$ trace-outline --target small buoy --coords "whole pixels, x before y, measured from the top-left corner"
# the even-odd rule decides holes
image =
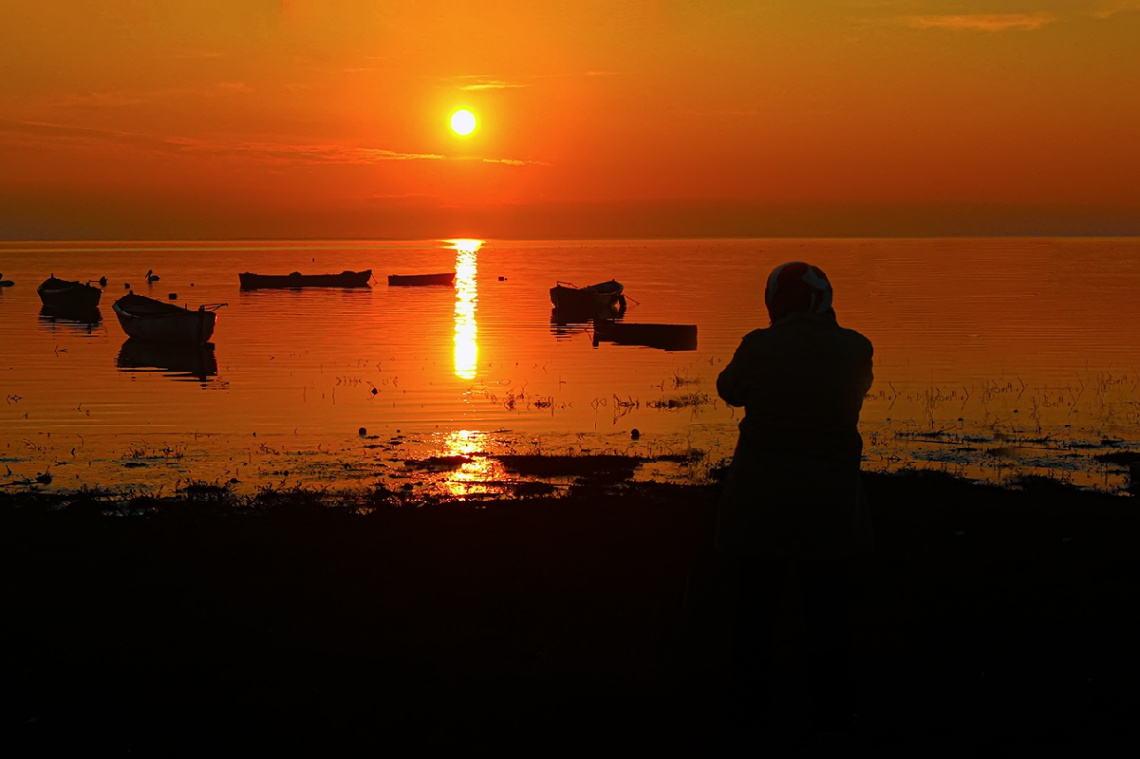
[[[375,396],[376,395],[378,394],[378,389],[374,387],[371,390],[371,394]]]
[[[504,276],[499,276],[498,279],[498,281],[506,281],[507,278]]]
[[[124,283],[124,289],[128,289],[128,291],[131,287],[130,283]]]
[[[178,296],[177,293],[169,293],[168,295],[168,299],[171,300],[177,300]]]
[[[630,433],[631,439],[636,440],[640,439],[640,432],[638,428],[633,428]]]
[[[358,433],[360,437],[364,437],[367,435],[367,431],[365,427],[363,427],[363,426],[359,428]]]
[[[99,283],[101,287],[106,287],[108,282],[107,277],[103,276],[99,279]]]

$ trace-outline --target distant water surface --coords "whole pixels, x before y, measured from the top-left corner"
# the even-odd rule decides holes
[[[314,484],[332,488],[427,481],[451,495],[491,490],[511,476],[479,454],[611,452],[648,456],[699,451],[695,464],[646,466],[640,478],[698,478],[731,453],[740,414],[716,399],[715,379],[746,332],[767,325],[762,289],[769,269],[787,260],[805,260],[824,268],[833,282],[839,323],[865,333],[875,344],[875,383],[862,415],[868,469],[936,468],[993,481],[1035,473],[1111,490],[1122,486],[1125,469],[1092,457],[1140,443],[1140,239],[1002,239],[517,242],[498,241],[129,243],[0,243],[0,274],[16,284],[0,290],[0,394],[0,476],[13,483],[49,471],[53,487],[111,487],[163,492],[190,482],[229,482],[239,489]],[[548,291],[558,280],[584,285],[613,278],[624,283],[630,303],[623,322],[697,325],[696,351],[594,342],[590,322],[554,323]],[[138,293],[190,305],[223,303],[211,347],[186,351],[128,343],[110,307],[128,284]],[[108,279],[95,324],[42,315],[35,287],[50,274],[66,279]],[[372,268],[372,288],[239,291],[237,273],[327,273]],[[385,275],[457,271],[457,287],[389,288]],[[459,454],[470,458],[425,472],[404,462]],[[147,285],[149,268],[161,278]]]

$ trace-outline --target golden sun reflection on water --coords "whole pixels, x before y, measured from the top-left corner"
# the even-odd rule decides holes
[[[477,324],[476,318],[477,306],[477,252],[484,241],[472,239],[449,240],[456,251],[456,276],[455,281],[456,299],[454,313],[455,328],[454,369],[456,375],[462,379],[470,380],[475,378],[478,361]]]
[[[467,430],[456,430],[449,433],[443,442],[441,455],[449,457],[463,457],[469,459],[450,473],[446,480],[439,483],[439,487],[452,497],[461,497],[480,492],[492,492],[496,489],[489,484],[501,474],[495,459],[485,455],[486,433]]]

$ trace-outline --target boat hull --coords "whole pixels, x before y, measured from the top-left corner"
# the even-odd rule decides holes
[[[98,288],[75,281],[66,281],[49,276],[37,289],[42,305],[49,308],[74,312],[91,311],[97,307],[101,299],[102,291]]]
[[[609,320],[599,320],[594,322],[594,346],[601,342],[610,342],[620,345],[635,345],[670,351],[688,351],[697,349],[697,326],[680,324],[644,324],[617,322]]]
[[[200,344],[208,341],[213,334],[217,317],[217,312],[200,307],[197,311],[182,308],[144,297],[131,294],[120,299],[113,305],[113,309],[124,332],[132,339],[155,342]]]
[[[388,275],[387,279],[389,286],[431,286],[435,285],[444,286],[454,286],[455,272],[449,272],[447,273],[413,275]]]
[[[623,286],[615,280],[581,288],[559,284],[549,290],[552,305],[558,310],[573,313],[593,313],[618,312],[625,308],[626,302],[623,292]]]
[[[311,287],[351,288],[368,287],[372,276],[372,269],[360,271],[346,271],[336,274],[304,275],[296,271],[287,275],[266,275],[244,272],[239,274],[240,285],[242,290],[267,289],[286,289]]]

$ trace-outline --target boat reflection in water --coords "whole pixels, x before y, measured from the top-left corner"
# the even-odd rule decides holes
[[[217,362],[215,356],[213,343],[191,344],[160,343],[137,340],[131,337],[123,343],[115,364],[123,371],[151,371],[163,373],[171,378],[204,382],[217,374]]]
[[[92,334],[102,325],[102,316],[99,308],[88,308],[72,309],[64,307],[43,306],[39,313],[39,319],[41,326],[51,331],[61,328],[79,333]]]
[[[594,324],[593,343],[596,348],[600,342],[611,342],[618,345],[628,345],[649,347],[669,351],[688,351],[697,349],[697,326],[680,324],[648,324],[622,323],[611,320],[596,320]]]
[[[448,241],[456,251],[455,280],[456,299],[454,310],[454,372],[460,379],[471,380],[475,378],[478,361],[478,346],[477,339],[478,329],[476,317],[478,301],[477,278],[477,253],[484,241],[472,239],[456,239]]]
[[[624,301],[615,312],[610,306],[597,307],[593,306],[566,306],[556,307],[551,310],[550,321],[551,333],[559,339],[563,339],[588,332],[591,325],[598,321],[613,321],[622,319],[627,311]]]
[[[551,310],[551,321],[552,327],[566,327],[576,325],[587,325],[597,320],[615,320],[622,319],[627,311],[624,302],[615,308],[609,306],[587,305],[566,305],[555,307]]]

